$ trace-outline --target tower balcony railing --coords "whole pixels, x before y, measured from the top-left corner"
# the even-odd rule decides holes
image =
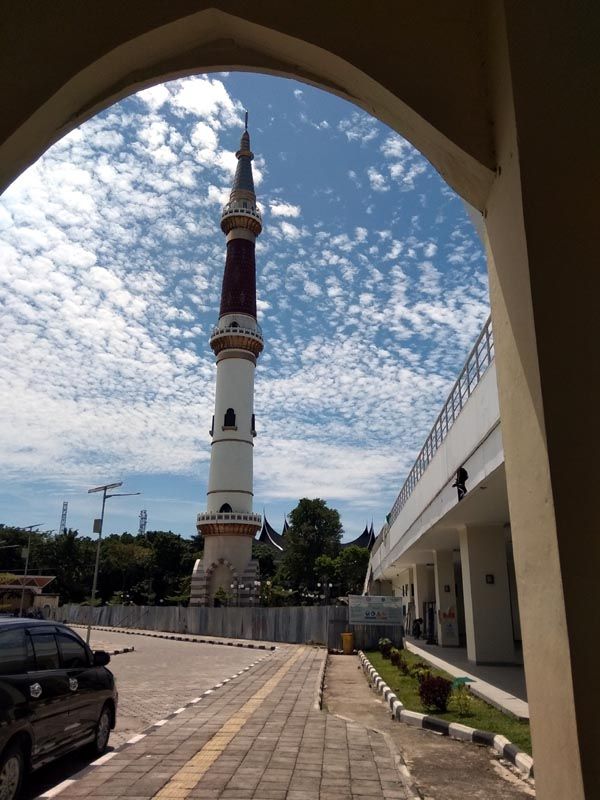
[[[234,204],[228,204],[222,208],[222,219],[235,215],[244,215],[252,217],[262,223],[262,214],[255,208],[245,208],[239,202]]]
[[[262,527],[262,515],[251,512],[235,512],[202,512],[197,515],[197,523],[248,523]]]
[[[468,399],[493,361],[495,356],[492,324],[489,316],[464,366],[431,430],[386,519],[385,529],[389,530],[402,509],[459,415]]]
[[[238,324],[231,324],[224,326],[217,325],[212,328],[210,336],[211,339],[217,336],[222,335],[240,334],[254,337],[262,342],[264,341],[261,326],[256,322],[256,328],[243,327]]]

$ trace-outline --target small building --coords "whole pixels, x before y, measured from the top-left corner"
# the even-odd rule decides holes
[[[28,576],[8,574],[0,577],[0,611],[7,613],[19,612],[21,605],[21,597],[23,597],[22,609],[24,613],[33,609],[40,609],[45,616],[47,611],[51,608],[58,607],[59,595],[54,593],[48,593],[44,591],[49,584],[55,580],[55,576],[27,575]]]

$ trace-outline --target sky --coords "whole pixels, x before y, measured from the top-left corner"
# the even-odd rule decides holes
[[[100,496],[86,491],[105,482],[124,481],[121,492],[142,492],[141,496],[109,499],[104,532],[137,531],[139,510],[147,509],[149,529],[194,534],[196,514],[205,508],[216,370],[207,338],[217,318],[225,252],[219,213],[229,194],[243,122],[244,109],[248,108],[256,190],[265,225],[257,244],[258,309],[266,344],[256,369],[254,476],[254,506],[277,530],[300,497],[321,497],[340,512],[346,541],[356,537],[372,519],[379,530],[490,310],[483,248],[462,201],[417,150],[386,126],[341,98],[288,79],[241,73],[220,73],[169,82],[132,95],[89,120],[53,146],[2,195],[0,209],[0,523],[58,529],[63,500],[69,503],[68,525],[87,535],[100,511]]]

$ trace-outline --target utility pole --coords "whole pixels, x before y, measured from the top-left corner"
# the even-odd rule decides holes
[[[65,533],[66,527],[67,515],[68,505],[68,501],[64,501],[62,506],[62,510],[61,519],[59,527],[59,534]]]
[[[109,490],[122,486],[122,482],[115,483],[99,486],[88,490],[88,493],[103,492],[101,515],[100,519],[94,519],[93,532],[98,533],[98,537],[94,571],[91,601],[94,602],[96,593],[100,554],[100,549],[105,508],[106,500],[113,497],[131,496],[140,495],[140,492],[130,493],[119,493],[107,494]],[[89,644],[91,629],[91,621],[87,625],[86,643]]]
[[[147,510],[141,510],[139,516],[139,521],[138,536],[144,536],[146,532],[147,520]]]
[[[28,572],[28,568],[30,551],[31,535],[33,530],[40,527],[43,523],[33,525],[24,527],[23,530],[28,530],[28,543],[25,552],[25,556],[26,560],[21,593],[19,615],[21,618],[23,612],[25,585]]]

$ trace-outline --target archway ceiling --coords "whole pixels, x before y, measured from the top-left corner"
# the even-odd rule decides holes
[[[59,4],[5,4],[0,70],[3,77],[4,113],[0,122],[0,188],[4,188],[56,140],[101,109],[138,89],[175,77],[214,70],[241,69],[288,76],[327,89],[350,100],[394,128],[423,152],[451,186],[476,208],[483,209],[494,175],[493,137],[487,98],[484,50],[485,4],[464,0],[446,8],[434,1],[419,4],[385,3],[371,5],[366,15],[364,2],[307,3],[300,7],[269,0],[253,5],[235,0],[207,3],[190,0],[145,0],[143,5],[110,0],[97,4],[68,1]]]

